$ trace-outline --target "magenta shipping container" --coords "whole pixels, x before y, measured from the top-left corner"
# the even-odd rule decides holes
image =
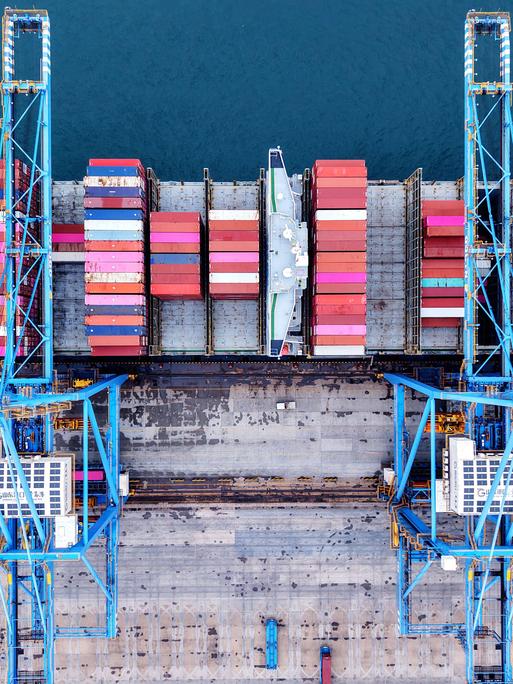
[[[86,261],[86,271],[93,272],[133,272],[142,273],[144,270],[144,264],[135,262],[112,262],[108,261],[102,262],[96,262]]]
[[[425,226],[464,226],[465,220],[465,216],[428,216],[424,218]]]
[[[142,295],[95,295],[85,294],[85,304],[90,306],[101,305],[118,305],[141,306],[146,304],[146,298]]]
[[[366,335],[366,325],[314,325],[314,335]]]
[[[182,232],[158,232],[156,233],[150,233],[150,242],[159,242],[192,243],[200,243],[200,236],[198,233]]]
[[[91,262],[116,262],[120,260],[120,254],[115,252],[91,251],[87,253],[86,263]],[[144,263],[144,256],[142,252],[135,252],[123,251],[122,258],[123,262],[137,262]]]
[[[316,273],[316,283],[366,283],[366,273],[361,273],[343,272],[341,273]]]
[[[209,261],[213,263],[241,263],[250,262],[259,263],[259,252],[211,252],[209,255]]]

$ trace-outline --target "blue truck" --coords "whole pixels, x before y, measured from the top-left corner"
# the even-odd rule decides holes
[[[266,669],[277,669],[278,665],[278,627],[276,619],[267,619],[266,624]]]

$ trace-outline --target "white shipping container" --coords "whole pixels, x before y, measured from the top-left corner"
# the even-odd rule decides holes
[[[358,209],[342,209],[340,210],[317,210],[315,213],[315,217],[316,221],[320,221],[324,220],[331,221],[345,221],[343,220],[352,221],[357,221],[367,220],[367,211]]]
[[[365,347],[362,345],[328,345],[320,346],[314,346],[313,351],[313,356],[331,356],[335,357],[340,356],[365,356]]]
[[[210,283],[224,284],[233,283],[253,284],[259,282],[259,273],[210,273],[209,278]]]
[[[211,210],[208,215],[210,220],[236,221],[251,220],[259,220],[259,214],[258,210]]]
[[[85,262],[85,252],[52,252],[52,261],[56,263],[76,263]]]
[[[84,179],[84,187],[136,187],[145,188],[145,179],[133,176],[86,176]]]
[[[421,318],[463,318],[464,314],[464,307],[458,307],[436,308],[422,307],[421,310]]]
[[[89,272],[85,272],[85,282],[94,283],[141,283],[144,279],[144,274],[132,272],[128,273],[121,273]]]
[[[84,220],[84,227],[85,231],[91,230],[92,231],[137,231],[135,230],[143,231],[143,222],[136,220]]]

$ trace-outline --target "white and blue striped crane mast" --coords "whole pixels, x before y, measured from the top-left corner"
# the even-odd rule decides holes
[[[50,23],[46,10],[19,10],[7,8],[2,19],[2,98],[3,112],[1,150],[4,167],[4,210],[0,218],[5,227],[5,263],[0,283],[5,297],[4,323],[5,346],[0,377],[0,603],[5,614],[8,684],[51,684],[54,680],[55,639],[75,637],[92,638],[117,636],[117,570],[119,522],[123,497],[120,493],[119,433],[120,386],[127,377],[110,378],[80,390],[59,392],[54,382],[52,334],[52,216]],[[94,627],[56,624],[54,602],[54,564],[58,561],[82,561],[105,598],[105,624]],[[83,419],[81,464],[83,469],[83,491],[76,505],[72,498],[73,458],[65,481],[54,449],[53,420],[62,411],[78,405]],[[106,475],[105,507],[91,515],[88,484],[89,454],[94,446]],[[65,544],[57,536],[56,514],[41,503],[41,487],[48,487],[48,501],[55,501],[58,488],[68,488],[69,514],[61,517],[75,528]],[[17,41],[31,37],[40,43],[39,77],[19,79],[14,57],[24,64],[23,46]],[[92,400],[103,393],[106,397],[108,419],[106,426],[99,426]],[[100,571],[93,566],[87,555],[93,546],[104,548],[106,566]],[[20,184],[22,164],[30,180]],[[35,474],[47,468],[48,482]]]
[[[397,550],[398,575],[397,594],[400,633],[409,635],[428,634],[456,636],[463,645],[466,657],[466,681],[470,684],[480,682],[513,683],[511,652],[513,637],[512,567],[513,551],[513,434],[511,416],[513,409],[513,389],[511,300],[511,144],[513,138],[510,45],[511,24],[508,12],[468,12],[465,25],[465,162],[464,193],[465,217],[463,363],[456,389],[435,388],[408,377],[391,374],[384,376],[394,387],[394,471],[389,491],[393,545]],[[462,512],[450,515],[450,536],[443,532],[441,515],[445,510],[443,486],[453,488],[451,438],[447,455],[443,458],[436,439],[436,407],[447,401],[465,414],[465,434],[473,452],[463,466]],[[438,562],[445,571],[465,567],[464,622],[454,622],[451,614],[437,624],[419,620],[415,612],[416,589],[430,578],[429,572]],[[410,390],[427,399],[415,436],[411,441],[405,425],[405,397]],[[429,478],[428,488],[416,488],[411,477],[424,432],[428,432]],[[487,426],[487,419],[501,427],[488,453],[476,453],[477,430]],[[478,80],[476,70],[477,51],[482,51],[484,67],[488,69],[490,41],[496,58],[493,80]],[[442,491],[437,494],[437,475],[442,470]],[[475,484],[484,481],[489,478],[478,494]]]

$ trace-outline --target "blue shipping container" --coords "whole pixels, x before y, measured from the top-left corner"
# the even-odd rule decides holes
[[[107,315],[112,316],[127,315],[142,316],[146,314],[146,307],[142,306],[122,305],[107,305],[95,305],[86,307],[87,315]]]
[[[120,326],[116,325],[110,326],[98,326],[86,326],[88,336],[102,335],[105,336],[130,335],[144,336],[147,332],[146,326]]]
[[[126,166],[113,166],[109,167],[97,166],[87,166],[87,176],[129,176],[131,177],[140,175],[140,168],[136,166],[132,167]]]
[[[133,209],[110,209],[85,209],[85,219],[88,220],[135,220],[142,221],[144,215],[141,210]]]
[[[144,241],[144,231],[142,230],[103,231],[95,230],[85,230],[85,240],[103,241],[121,241],[125,240],[132,241]]]
[[[114,197],[125,198],[144,197],[145,194],[142,188],[134,187],[110,187],[97,186],[93,187],[85,187],[85,197]]]
[[[155,264],[190,265],[196,265],[200,263],[200,254],[153,254],[151,257],[151,264]]]

